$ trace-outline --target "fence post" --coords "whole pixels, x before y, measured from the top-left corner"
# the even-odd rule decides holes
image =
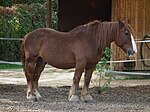
[[[47,20],[46,27],[50,28],[51,26],[51,0],[47,0]]]

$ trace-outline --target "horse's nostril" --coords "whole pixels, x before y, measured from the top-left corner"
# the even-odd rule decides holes
[[[128,50],[127,52],[129,56],[134,54],[136,52],[132,50]]]

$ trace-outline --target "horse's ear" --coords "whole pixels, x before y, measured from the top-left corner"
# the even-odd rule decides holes
[[[123,28],[124,27],[124,23],[120,20],[118,20],[119,28]]]

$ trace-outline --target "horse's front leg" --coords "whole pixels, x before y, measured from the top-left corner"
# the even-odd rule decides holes
[[[71,101],[79,101],[79,98],[77,94],[77,90],[79,87],[80,78],[81,78],[83,72],[86,65],[86,61],[82,60],[78,60],[76,63],[75,73],[74,74],[73,83],[70,89],[68,100]]]
[[[84,84],[81,95],[81,100],[87,102],[93,101],[93,99],[89,92],[89,85],[91,80],[92,74],[95,68],[95,65],[92,66],[87,68],[86,69],[85,71]]]

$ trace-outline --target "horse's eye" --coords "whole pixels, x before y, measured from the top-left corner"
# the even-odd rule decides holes
[[[128,31],[126,31],[125,34],[127,37],[129,35]]]

